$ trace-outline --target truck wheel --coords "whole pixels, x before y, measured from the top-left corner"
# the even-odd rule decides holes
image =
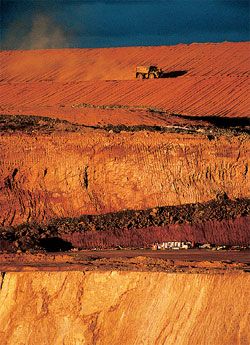
[[[149,79],[154,79],[155,77],[156,76],[152,73],[149,74]]]
[[[137,80],[138,79],[143,79],[143,74],[139,73],[136,75]]]

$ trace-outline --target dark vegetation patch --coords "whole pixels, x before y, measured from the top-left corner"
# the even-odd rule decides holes
[[[74,132],[79,131],[81,126],[73,124],[65,120],[55,119],[48,117],[37,116],[27,115],[0,115],[0,132],[21,132],[29,134],[33,134],[35,132],[40,132],[45,134],[49,134],[56,131],[66,131]]]
[[[74,108],[89,108],[96,109],[109,110],[124,109],[132,111],[143,111],[157,108],[150,108],[146,106],[131,106],[115,104],[105,105],[97,105],[89,103],[78,103],[80,104],[75,104],[71,106]],[[157,109],[159,111],[156,112],[166,113],[164,109]]]
[[[206,135],[210,141],[221,135],[229,135],[250,134],[249,126],[247,126],[245,121],[243,118],[242,126],[234,127],[229,124],[233,122],[227,123],[228,119],[223,118],[223,125],[215,127],[215,123],[209,121],[210,117],[185,117],[189,120],[201,120],[212,123],[210,127],[203,124],[199,125],[188,124],[182,125],[178,124],[170,126],[160,126],[156,125],[152,126],[148,125],[132,125],[130,126],[121,124],[117,125],[108,124],[103,126],[98,125],[94,126],[87,125],[75,124],[65,120],[55,119],[48,117],[25,115],[0,115],[0,134],[5,133],[22,132],[31,135],[36,134],[43,134],[48,135],[54,132],[80,132],[86,129],[104,130],[105,131],[115,133],[115,134],[123,132],[138,132],[145,131],[149,132],[170,133],[201,134]],[[158,109],[148,108],[148,112],[155,112],[159,114],[166,114]],[[184,117],[181,115],[175,115],[173,116]]]
[[[107,248],[110,244],[108,237],[104,232],[110,232],[115,236],[121,238],[128,232],[137,229],[160,229],[165,232],[171,226],[177,226],[184,229],[194,225],[197,230],[197,234],[204,231],[203,223],[212,222],[211,226],[217,222],[229,221],[241,217],[246,217],[250,215],[250,199],[243,199],[229,200],[226,194],[218,194],[217,199],[204,203],[188,204],[177,206],[165,206],[142,210],[128,210],[119,212],[100,215],[84,215],[78,218],[65,218],[55,219],[48,224],[42,224],[30,223],[8,228],[0,227],[0,241],[7,241],[12,244],[13,248],[24,250],[31,248],[41,248],[46,249],[44,244],[48,239],[55,238],[64,238],[65,240],[74,233],[81,234],[81,238],[90,234],[98,233],[104,233],[96,236],[105,239]],[[133,240],[131,245],[138,242]],[[237,232],[235,236],[237,239]]]
[[[248,117],[227,117],[221,116],[223,117],[217,116],[192,116],[181,114],[176,114],[174,113],[170,116],[181,118],[192,121],[198,121],[212,124],[211,125],[211,128],[215,128],[225,130],[230,130],[234,131],[234,134],[241,132],[245,132],[250,134],[250,121]],[[166,110],[162,108],[143,106],[137,106],[115,105],[97,105],[86,103],[82,103],[71,106],[77,108],[88,108],[113,110],[118,109],[126,109],[132,112],[135,111],[146,111],[160,115],[170,115]],[[191,128],[196,130],[200,128],[206,128],[206,126],[190,126]],[[186,72],[187,71],[175,71],[178,72]],[[138,126],[130,126],[133,127],[140,127]],[[170,73],[174,73],[176,72],[168,72]],[[149,125],[144,127],[150,127]],[[160,128],[160,126],[154,126]]]
[[[250,134],[250,121],[249,117],[230,117],[210,116],[192,116],[175,114],[175,116],[188,120],[206,121],[207,122],[216,127],[220,129],[233,129],[236,131],[244,131],[249,134]]]

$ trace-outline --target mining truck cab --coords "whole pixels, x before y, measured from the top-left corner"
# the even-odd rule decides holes
[[[137,66],[136,69],[136,78],[139,79],[149,79],[160,78],[162,75],[163,71],[155,65],[152,65],[148,66]]]

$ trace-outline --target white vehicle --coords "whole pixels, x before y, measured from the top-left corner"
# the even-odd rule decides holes
[[[168,242],[163,242],[159,244],[160,243],[155,244],[158,250],[163,250],[167,249],[178,250],[183,249],[188,250],[186,249],[192,248],[192,244],[191,242],[175,241],[172,241]]]

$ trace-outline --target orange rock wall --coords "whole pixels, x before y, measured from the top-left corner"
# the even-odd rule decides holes
[[[194,274],[138,272],[46,272],[6,273],[2,281],[0,293],[0,328],[1,342],[6,345],[35,345],[39,344],[68,345],[78,344],[115,345],[121,344],[126,345],[164,345],[188,345],[195,344],[218,345],[246,345],[250,343],[249,328],[249,310],[248,306],[250,286],[250,278],[248,274],[241,273],[215,274]]]
[[[68,133],[45,135],[5,134],[0,137],[0,209],[0,222],[4,225],[17,224],[28,221],[45,221],[55,217],[72,217],[84,214],[98,214],[119,211],[125,209],[143,209],[156,206],[176,205],[208,201],[215,198],[218,192],[226,192],[230,198],[249,197],[249,143],[244,136],[232,137],[221,136],[210,141],[205,135],[199,135],[138,132],[134,133],[124,132],[117,134],[94,130],[87,130],[81,133]]]

